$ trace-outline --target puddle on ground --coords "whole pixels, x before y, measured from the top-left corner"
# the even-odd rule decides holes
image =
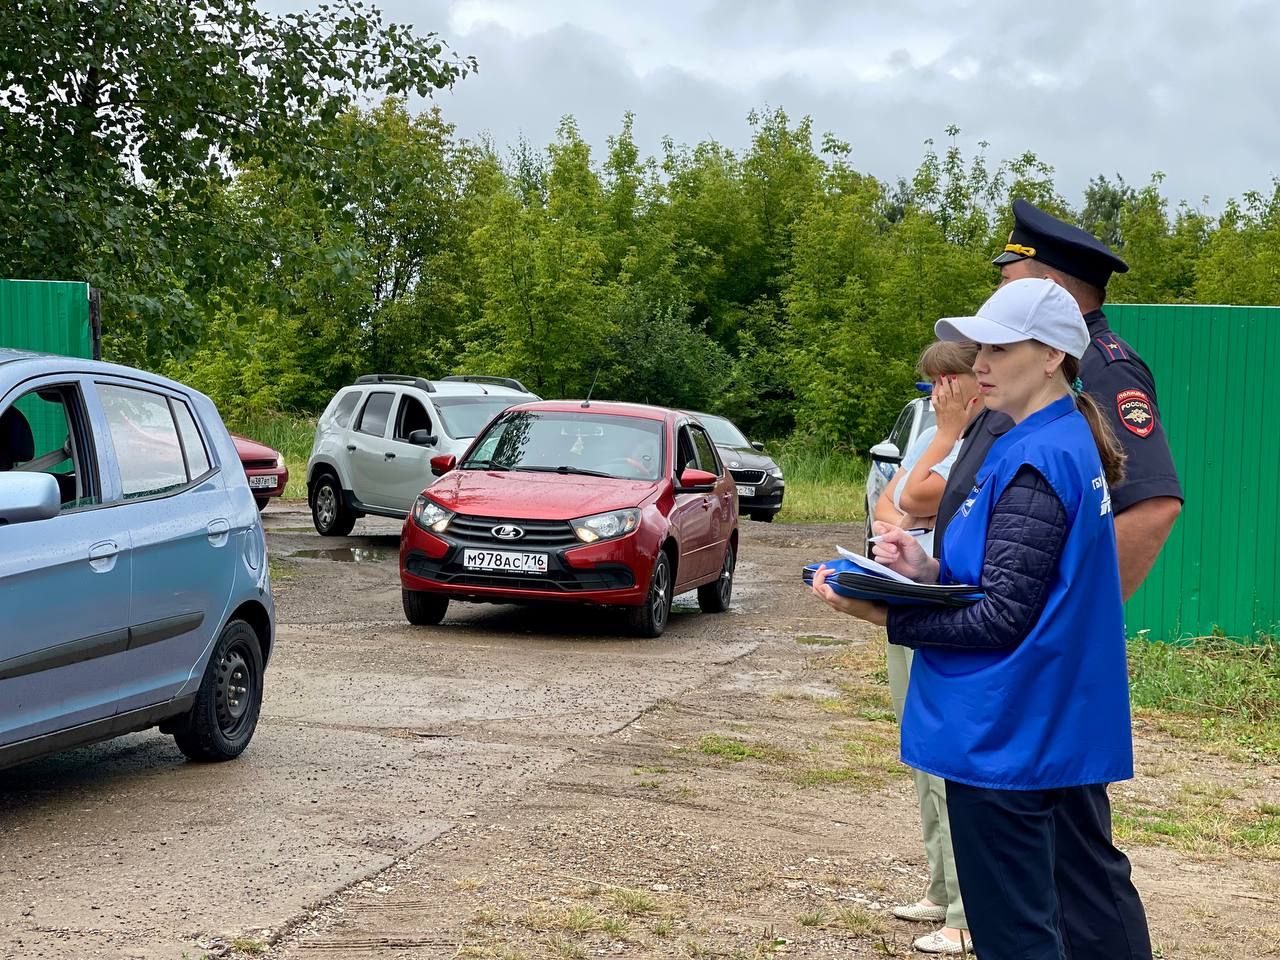
[[[839,637],[827,634],[807,634],[795,636],[796,643],[803,645],[825,646],[848,645],[854,642],[850,637]]]
[[[384,562],[398,559],[398,550],[390,549],[351,547],[316,549],[300,550],[287,554],[287,559],[322,559],[340,562],[373,563]]]

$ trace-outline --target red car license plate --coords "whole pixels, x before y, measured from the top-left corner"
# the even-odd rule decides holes
[[[476,549],[465,549],[463,563],[468,569],[490,570],[545,574],[548,568],[548,558],[546,554],[538,553],[524,553]]]

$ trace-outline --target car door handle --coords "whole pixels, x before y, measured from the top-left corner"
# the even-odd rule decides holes
[[[355,452],[357,448],[355,444],[347,444],[346,448],[348,452]]]
[[[230,526],[229,521],[223,518],[217,518],[209,522],[207,529],[209,542],[216,547],[220,547],[226,544],[229,536]]]
[[[710,508],[712,502],[707,498],[702,499],[702,508],[705,510]]]
[[[119,553],[119,544],[114,541],[102,541],[92,545],[89,550],[88,557],[91,568],[100,573],[108,572],[113,569]]]
[[[384,452],[384,459],[391,460],[396,458],[396,454],[393,452]]]

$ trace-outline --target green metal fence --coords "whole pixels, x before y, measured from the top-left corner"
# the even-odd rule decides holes
[[[1280,369],[1280,308],[1223,306],[1115,304],[1105,309],[1114,329],[1144,357],[1156,377],[1160,411],[1186,497],[1185,507],[1149,578],[1126,607],[1129,634],[1145,629],[1158,640],[1203,635],[1219,630],[1230,636],[1247,637],[1260,632],[1275,632],[1280,616],[1280,410],[1273,409],[1268,397],[1269,372]]]
[[[91,319],[91,292],[88,284],[75,282],[0,280],[0,346],[88,358],[95,353],[94,325]],[[53,451],[65,442],[69,429],[61,403],[49,402],[32,393],[16,404],[31,425],[37,457]],[[72,467],[68,460],[53,472],[69,471]]]
[[[44,281],[0,280],[0,346],[87,358],[93,356],[93,333],[90,318],[90,289],[88,283]]]

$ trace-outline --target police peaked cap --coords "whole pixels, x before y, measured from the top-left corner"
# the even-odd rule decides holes
[[[1004,250],[992,261],[996,266],[1031,257],[1044,264],[1099,288],[1105,288],[1112,272],[1128,272],[1128,265],[1107,246],[1087,231],[1059,219],[1023,199],[1013,201],[1014,226]]]

